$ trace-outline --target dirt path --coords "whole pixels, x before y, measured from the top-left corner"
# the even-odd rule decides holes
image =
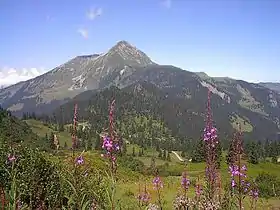
[[[177,152],[173,151],[172,150],[173,155],[174,153],[176,157],[182,162],[185,160],[183,159],[181,159],[183,158],[179,156]]]

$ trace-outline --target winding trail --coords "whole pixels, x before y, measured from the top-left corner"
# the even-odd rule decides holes
[[[172,150],[173,155],[174,153],[175,155],[179,160],[179,161],[183,162],[184,160],[185,159],[181,159],[183,158],[179,156],[177,152],[173,151]]]

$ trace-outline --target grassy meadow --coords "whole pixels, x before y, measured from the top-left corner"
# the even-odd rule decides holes
[[[165,204],[165,209],[172,209],[172,203],[177,193],[180,193],[180,175],[185,169],[191,181],[191,185],[187,195],[194,197],[194,186],[199,176],[202,183],[205,169],[205,163],[181,162],[174,153],[170,153],[170,161],[165,160],[158,158],[158,152],[151,148],[146,149],[141,157],[138,155],[140,149],[138,145],[129,144],[127,147],[127,155],[132,157],[133,149],[134,147],[135,154],[134,158],[142,162],[146,167],[150,166],[152,157],[155,157],[155,162],[156,166],[165,166],[164,170],[174,173],[177,176],[168,176],[162,177],[164,185],[162,192],[163,199]],[[152,201],[156,201],[156,193],[152,187],[152,183],[153,177],[132,170],[120,164],[117,174],[118,179],[117,182],[117,192],[116,196],[122,209],[133,209],[137,208],[137,201],[136,197],[146,184],[148,190],[152,197]],[[60,140],[60,145],[64,145],[65,141],[70,147],[71,143],[71,136],[67,131],[61,132],[55,131],[52,127],[48,127],[42,123],[35,120],[26,120],[27,124],[31,126],[32,130],[40,136],[44,137],[46,133],[55,132]],[[248,170],[247,174],[250,179],[254,179],[260,172],[268,172],[280,178],[280,165],[275,164],[268,162],[261,162],[257,165],[246,163]],[[101,156],[100,151],[91,150],[93,151],[84,152],[85,160],[90,166],[98,169],[101,171],[109,171],[109,167]],[[280,200],[276,198],[266,199],[260,198],[258,202],[258,209],[272,209],[272,207],[280,209]],[[228,167],[225,161],[225,153],[223,154],[220,171],[222,186],[230,182],[230,176],[228,171]],[[72,153],[66,150],[61,150],[58,155],[49,155],[51,160],[63,163],[68,156]],[[249,200],[246,200],[245,209],[250,205]],[[176,152],[180,155],[179,151]]]

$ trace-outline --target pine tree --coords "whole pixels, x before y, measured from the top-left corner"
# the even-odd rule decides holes
[[[97,133],[95,144],[95,148],[94,146],[95,150],[101,150],[102,146],[101,148],[101,139],[99,135]]]
[[[167,161],[171,162],[170,152],[168,152],[167,155]]]
[[[162,159],[165,160],[167,159],[167,153],[165,149],[163,153]]]
[[[67,145],[66,140],[64,143],[64,149],[67,149],[68,146]]]
[[[161,160],[162,156],[162,152],[160,148],[158,156],[158,158],[160,158]]]
[[[222,156],[222,150],[221,143],[219,142],[216,148],[216,152],[217,156],[216,158],[217,158],[216,164],[217,162],[217,168],[220,168],[221,164]]]
[[[54,143],[54,134],[52,131],[48,139],[49,141],[50,149],[54,149],[52,150],[56,149],[56,147]]]
[[[141,149],[139,149],[138,152],[138,156],[141,157],[142,156]]]
[[[126,142],[124,140],[122,143],[122,153],[125,154],[127,153],[127,149]]]
[[[135,153],[135,147],[133,147],[132,150],[132,156],[135,157],[136,156]]]
[[[66,129],[64,129],[64,125],[60,123],[59,123],[58,127],[58,131],[61,132],[62,132]]]
[[[250,144],[249,142],[248,149],[248,158],[250,163],[254,164],[258,164],[259,162],[259,156],[257,147],[255,142],[251,142]]]
[[[150,168],[153,170],[151,171],[155,171],[156,167],[155,159],[153,156],[151,159]]]
[[[192,161],[195,162],[202,162],[204,161],[206,156],[205,151],[205,145],[204,141],[200,140],[196,146],[196,147],[192,154]]]

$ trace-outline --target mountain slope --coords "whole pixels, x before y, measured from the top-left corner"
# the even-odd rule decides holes
[[[275,91],[279,93],[280,93],[280,83],[266,82],[267,83],[262,82],[260,83],[259,84],[265,87]]]
[[[172,135],[179,139],[186,138],[195,140],[200,139],[204,125],[206,100],[207,100],[207,89],[198,83],[194,83],[192,89],[189,85],[188,92],[187,98],[180,94],[176,94],[174,87],[169,89],[162,89],[148,82],[138,82],[125,88],[121,89],[113,87],[99,92],[87,91],[77,96],[71,101],[63,105],[62,108],[56,110],[55,115],[62,123],[69,123],[72,121],[74,104],[77,103],[79,108],[78,114],[80,120],[85,120],[90,122],[96,131],[101,131],[107,120],[108,110],[108,105],[111,99],[116,97],[116,112],[118,120],[122,121],[126,116],[143,115],[155,118],[163,121],[168,128],[172,130]],[[274,139],[278,129],[275,123],[268,118],[263,118],[261,114],[253,112],[236,104],[228,103],[223,100],[219,95],[213,94],[211,103],[213,108],[214,120],[219,132],[221,140],[225,143],[231,137],[237,122],[241,123],[244,130],[246,139],[260,140],[262,141],[268,138]],[[251,130],[246,130],[249,126]]]
[[[0,109],[0,143],[5,142],[11,145],[15,143],[22,143],[27,145],[37,147],[35,146],[40,146],[38,140],[39,140],[38,136],[34,134],[28,125],[24,122],[11,115],[12,114],[8,112],[1,108]]]
[[[176,135],[188,135],[196,139],[204,125],[204,112],[208,88],[213,94],[213,108],[215,120],[225,138],[232,133],[232,128],[236,128],[236,123],[242,123],[247,132],[248,138],[257,139],[275,138],[279,131],[280,123],[280,95],[276,92],[259,84],[255,84],[229,78],[210,77],[202,72],[195,73],[183,70],[174,66],[160,65],[153,63],[147,55],[125,41],[119,42],[106,53],[98,55],[79,56],[45,74],[31,80],[14,85],[0,90],[0,102],[4,107],[14,111],[13,114],[22,114],[22,112],[33,111],[40,113],[49,113],[65,102],[65,111],[68,105],[71,110],[75,101],[82,97],[85,102],[82,108],[86,110],[93,90],[95,94],[102,94],[97,92],[113,85],[121,88],[119,97],[125,96],[126,100],[118,102],[128,104],[126,109],[130,112],[139,113],[148,113],[165,119],[168,126]],[[137,103],[130,100],[126,94],[135,99]],[[101,96],[96,96],[95,100],[103,100]],[[143,97],[140,93],[137,89],[144,90]],[[107,105],[104,106],[100,111],[105,112]]]
[[[3,107],[7,108],[15,114],[20,115],[24,112],[28,112],[33,111],[37,112],[48,111],[57,106],[64,103],[78,94],[84,91],[98,89],[114,84],[123,77],[130,74],[135,71],[135,68],[139,68],[154,63],[145,54],[125,41],[120,41],[106,53],[99,55],[79,56],[56,68],[40,76],[30,80],[16,84],[0,90],[0,103]]]

